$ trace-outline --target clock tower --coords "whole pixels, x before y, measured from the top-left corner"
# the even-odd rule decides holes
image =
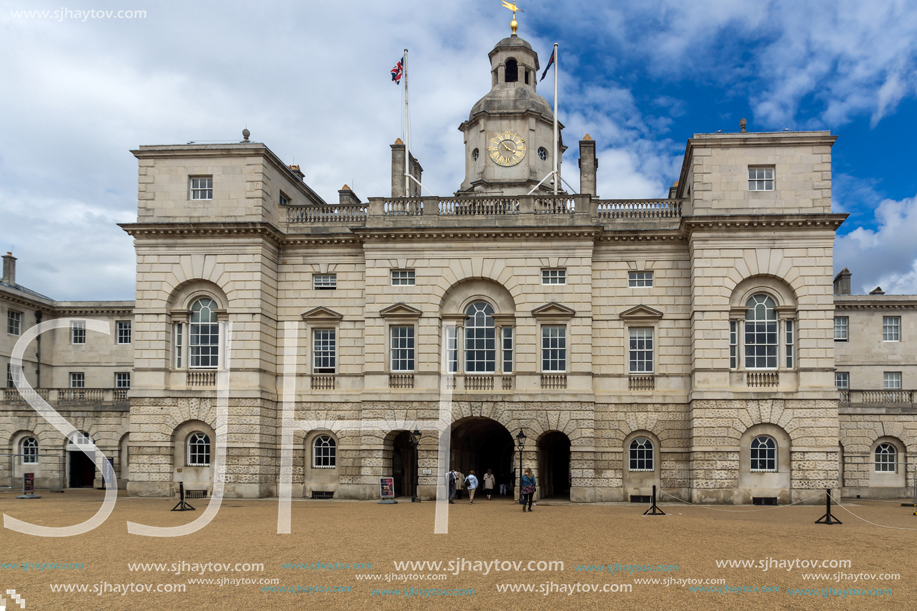
[[[530,44],[514,34],[498,42],[490,53],[492,90],[473,106],[468,119],[458,127],[464,136],[466,174],[458,195],[483,195],[488,194],[525,195],[553,170],[553,113],[548,101],[536,93],[536,83],[540,67],[537,56]],[[553,183],[549,177],[538,190],[545,193],[553,192]],[[559,154],[563,153],[562,139],[559,135]],[[561,166],[558,158],[558,173]]]

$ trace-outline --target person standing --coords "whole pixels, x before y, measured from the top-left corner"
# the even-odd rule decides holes
[[[465,480],[465,487],[469,494],[469,498],[470,504],[473,504],[473,500],[475,493],[475,491],[478,486],[478,480],[473,469],[469,473],[469,474]]]
[[[490,500],[495,486],[495,478],[493,474],[491,469],[488,469],[486,473],[483,478],[484,488],[487,499]]]
[[[456,494],[457,485],[458,477],[458,473],[452,468],[447,474],[448,495],[449,503],[454,505],[454,501]]]
[[[456,474],[457,479],[456,486],[457,489],[456,494],[456,498],[462,499],[462,492],[464,488],[465,476],[461,471],[457,471]]]
[[[526,504],[528,504],[528,511],[531,512],[532,510],[533,497],[536,489],[536,483],[531,468],[527,468],[524,472],[521,489],[523,512],[526,512]]]

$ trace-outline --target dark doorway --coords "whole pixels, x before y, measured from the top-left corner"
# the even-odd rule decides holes
[[[514,449],[514,440],[505,427],[496,421],[481,417],[476,417],[463,420],[453,426],[451,441],[451,466],[467,476],[473,469],[480,483],[479,494],[483,494],[483,479],[487,469],[491,469],[495,477],[496,486],[494,493],[499,497],[501,483],[506,485],[507,494],[511,494],[512,486],[512,461]]]
[[[413,496],[414,490],[414,467],[415,463],[413,442],[410,432],[402,431],[395,436],[392,459],[392,470],[394,481],[394,488],[396,496]]]
[[[69,462],[70,466],[69,473],[69,487],[74,488],[92,488],[94,484],[96,469],[94,461],[81,451],[69,451]]]
[[[509,83],[518,81],[518,65],[516,60],[511,59],[506,62],[505,73],[505,82]]]
[[[571,483],[570,479],[571,475],[570,468],[571,444],[569,439],[564,433],[553,431],[545,434],[539,442],[540,458],[540,464],[539,475],[541,491],[541,497],[569,498]]]

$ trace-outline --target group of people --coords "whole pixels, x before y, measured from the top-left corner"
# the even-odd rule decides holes
[[[473,504],[475,493],[481,483],[475,474],[475,470],[470,470],[467,476],[455,469],[451,469],[446,475],[450,504],[454,504],[455,499],[462,489],[468,492],[469,504]],[[532,511],[533,501],[536,485],[536,480],[530,467],[524,471],[521,483],[520,502],[523,506],[523,512]],[[496,481],[491,469],[488,469],[483,478],[483,487],[488,501],[491,500]],[[501,494],[506,494],[506,485],[501,483]]]

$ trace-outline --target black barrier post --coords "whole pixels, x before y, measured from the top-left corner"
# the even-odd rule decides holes
[[[193,511],[196,509],[185,501],[185,493],[182,481],[179,485],[180,502],[170,511]]]
[[[653,485],[652,490],[652,504],[650,508],[646,511],[645,511],[643,515],[666,515],[662,510],[658,508],[656,500],[657,499],[656,492],[656,485]]]
[[[831,512],[831,502],[830,489],[826,489],[826,508],[827,512],[820,519],[816,520],[815,524],[843,524],[840,520],[833,516]]]

